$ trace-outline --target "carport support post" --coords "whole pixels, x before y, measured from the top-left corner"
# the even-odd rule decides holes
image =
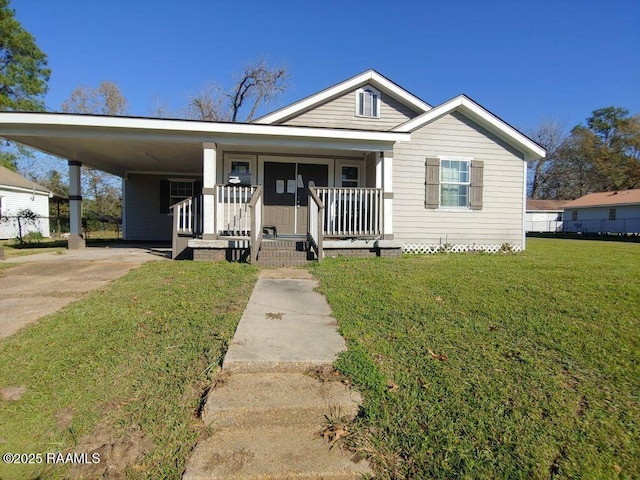
[[[68,161],[69,171],[69,200],[70,222],[70,232],[68,242],[68,249],[76,249],[83,248],[87,245],[82,235],[82,207],[81,184],[81,163],[76,161]]]
[[[203,142],[203,201],[202,205],[203,223],[203,233],[202,238],[205,240],[216,239],[217,235],[215,217],[215,190],[217,166],[217,145],[213,142]]]
[[[385,151],[379,153],[378,163],[376,165],[376,188],[383,188],[383,234],[382,238],[386,240],[393,240],[394,236],[393,231],[393,201],[394,197],[393,188],[393,151]]]

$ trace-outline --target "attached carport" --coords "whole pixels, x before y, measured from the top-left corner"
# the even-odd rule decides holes
[[[0,112],[0,137],[22,144],[67,160],[69,168],[70,233],[69,248],[83,247],[81,217],[82,213],[81,168],[83,164],[125,179],[131,174],[200,175],[203,179],[204,234],[213,234],[212,213],[206,211],[213,203],[213,187],[223,179],[220,151],[230,147],[247,151],[306,153],[333,155],[366,155],[372,152],[392,151],[395,141],[409,141],[410,133],[364,131],[356,130],[177,120],[148,118],[45,113]],[[379,177],[390,176],[392,163],[390,157],[383,167],[381,154]]]

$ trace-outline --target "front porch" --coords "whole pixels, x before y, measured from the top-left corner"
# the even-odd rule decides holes
[[[401,254],[401,244],[392,240],[389,209],[392,205],[388,197],[386,203],[384,189],[372,187],[309,187],[306,192],[306,231],[293,234],[279,234],[277,225],[264,223],[264,189],[263,185],[239,186],[217,184],[213,188],[211,215],[205,216],[205,194],[191,197],[172,205],[173,225],[172,250],[174,259],[187,258],[210,261],[249,261],[253,263],[275,266],[281,258],[283,264],[300,264],[309,260],[321,260],[326,256],[346,255],[351,256],[396,256]],[[205,233],[206,224],[213,225],[213,232]],[[302,208],[299,204],[294,214],[299,215]]]

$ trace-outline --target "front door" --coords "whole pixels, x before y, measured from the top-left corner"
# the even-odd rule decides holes
[[[264,162],[264,192],[263,225],[276,226],[278,234],[307,234],[308,196],[308,186],[328,186],[328,165],[323,165],[296,163]]]

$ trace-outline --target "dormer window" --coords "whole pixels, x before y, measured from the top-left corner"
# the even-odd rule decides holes
[[[379,114],[380,93],[372,88],[367,87],[356,90],[356,115],[361,117],[378,118]]]

